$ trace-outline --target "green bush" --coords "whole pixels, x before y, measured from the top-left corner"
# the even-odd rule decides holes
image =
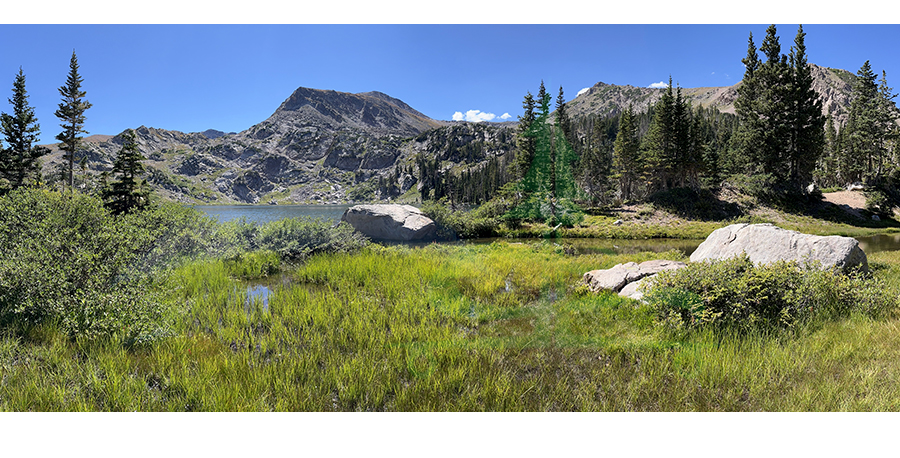
[[[649,283],[644,299],[656,312],[661,323],[671,328],[695,328],[713,326],[746,330],[753,328],[790,327],[814,319],[829,319],[846,316],[853,312],[859,312],[871,316],[881,316],[897,308],[897,297],[889,292],[881,282],[857,273],[846,275],[830,269],[819,269],[817,265],[802,266],[794,262],[778,262],[756,267],[745,255],[720,261],[693,263],[682,269],[661,273]]]
[[[270,222],[258,227],[252,249],[270,250],[278,254],[283,260],[292,261],[299,261],[313,254],[321,252],[334,253],[355,251],[365,246],[368,242],[366,238],[344,221],[334,226],[330,222],[322,219],[300,218],[294,218]]]
[[[115,219],[103,206],[101,200],[78,193],[61,193],[53,191],[20,189],[0,198],[0,294],[0,324],[26,326],[42,323],[55,323],[71,336],[95,337],[102,335],[118,335],[133,342],[160,333],[163,311],[152,289],[149,274],[153,269],[148,263],[157,255],[162,245],[173,242],[164,229],[149,232],[147,220],[137,220],[137,215]]]
[[[496,235],[497,229],[503,221],[502,215],[509,209],[503,200],[498,198],[491,200],[472,210],[455,210],[450,208],[445,198],[438,201],[427,201],[421,205],[421,211],[435,222],[438,226],[439,238],[444,239],[454,239],[458,238],[465,239],[491,237]]]

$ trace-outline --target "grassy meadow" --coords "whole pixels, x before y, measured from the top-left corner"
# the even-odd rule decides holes
[[[261,250],[230,258],[207,256],[187,261],[157,277],[153,287],[164,307],[166,335],[142,345],[123,345],[123,335],[94,338],[71,337],[52,322],[27,327],[7,328],[0,340],[0,409],[8,411],[834,411],[891,411],[900,408],[900,321],[892,316],[876,318],[857,313],[789,328],[739,332],[716,329],[677,332],[660,325],[653,308],[612,294],[592,294],[577,286],[583,272],[626,262],[661,258],[685,260],[681,252],[626,254],[579,254],[557,242],[519,243],[512,241],[481,245],[432,245],[422,248],[369,246],[351,253],[318,253],[299,263],[281,263],[270,252]],[[896,296],[900,288],[900,254],[890,251],[869,256],[875,277]],[[247,297],[248,286],[260,282],[274,286],[267,302]]]

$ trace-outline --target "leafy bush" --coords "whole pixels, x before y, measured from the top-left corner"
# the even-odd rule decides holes
[[[328,221],[320,219],[302,218],[294,218],[270,222],[258,227],[252,249],[270,250],[278,254],[284,260],[295,261],[301,260],[313,254],[321,252],[334,253],[355,251],[365,246],[368,242],[364,236],[356,231],[346,221],[334,226]]]
[[[148,261],[154,258],[161,246],[173,242],[164,229],[148,230],[148,220],[137,220],[137,215],[116,219],[105,209],[99,199],[76,193],[68,194],[43,190],[16,190],[0,199],[0,298],[0,323],[7,325],[30,325],[47,322],[55,323],[71,336],[91,337],[116,334],[127,340],[140,340],[141,336],[159,335],[163,312],[150,285]]]
[[[889,293],[881,282],[858,274],[845,275],[834,270],[820,269],[816,265],[802,266],[794,262],[778,262],[756,267],[745,255],[720,261],[693,263],[682,269],[661,273],[651,281],[644,299],[654,308],[661,323],[674,329],[713,326],[741,329],[776,327],[791,327],[815,318],[827,319],[845,316],[854,311],[871,316],[881,316],[897,308],[897,297]]]
[[[428,201],[421,205],[422,212],[435,221],[439,229],[439,238],[452,240],[458,238],[466,239],[496,236],[497,227],[503,222],[502,216],[508,209],[502,198],[495,198],[474,209],[468,211],[451,209],[444,198],[439,201]]]

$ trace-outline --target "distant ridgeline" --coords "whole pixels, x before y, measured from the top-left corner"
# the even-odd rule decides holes
[[[883,74],[879,86],[867,62],[858,74],[806,64],[802,28],[783,63],[772,26],[758,52],[751,37],[746,61],[752,64],[742,82],[730,87],[653,89],[598,83],[566,103],[561,87],[554,111],[540,112],[546,90],[536,99],[528,93],[519,123],[481,123],[434,121],[401,101],[379,92],[353,93],[299,88],[267,119],[239,133],[226,133],[210,129],[201,133],[185,133],[141,126],[134,130],[150,186],[164,199],[193,203],[335,203],[396,200],[444,200],[453,205],[482,204],[497,196],[499,191],[552,196],[544,205],[556,206],[555,197],[591,206],[644,198],[671,188],[714,189],[727,182],[762,192],[785,180],[798,189],[814,181],[823,188],[853,181],[873,181],[895,173],[894,104]],[[88,137],[78,152],[83,161],[74,183],[85,191],[100,188],[102,172],[109,172],[125,138],[121,135]],[[42,158],[46,183],[58,183],[61,178],[52,174],[63,155],[56,145],[49,145],[51,152]],[[783,100],[803,94],[804,120],[783,105],[765,104],[764,100]],[[536,200],[527,214],[542,206]],[[792,128],[806,125],[807,133]]]

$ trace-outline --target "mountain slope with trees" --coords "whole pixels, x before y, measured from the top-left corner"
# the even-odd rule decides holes
[[[534,158],[535,137],[526,135],[542,98],[526,97],[519,123],[474,123],[435,121],[399,100],[379,92],[353,94],[299,87],[265,120],[238,134],[211,130],[201,133],[185,133],[142,126],[134,130],[136,146],[144,157],[147,184],[166,200],[201,203],[333,203],[354,201],[440,199],[455,203],[476,205],[488,201],[507,183],[524,178]],[[615,198],[644,199],[655,192],[676,187],[708,188],[718,186],[731,175],[748,173],[747,160],[756,161],[738,143],[746,140],[748,123],[740,127],[741,93],[748,94],[747,80],[727,88],[681,88],[674,77],[668,89],[639,88],[600,83],[566,102],[561,91],[547,122],[557,124],[560,111],[565,114],[558,129],[571,148],[570,173],[577,187],[577,199],[592,205],[611,203]],[[891,134],[877,140],[883,146],[869,147],[875,137],[850,136],[850,114],[859,77],[849,72],[808,64],[796,44],[788,55],[778,54],[778,68],[802,68],[807,100],[819,100],[820,106],[804,108],[824,115],[832,134],[805,141],[793,131],[785,133],[794,142],[822,143],[822,151],[809,160],[795,148],[771,153],[769,165],[760,165],[767,174],[786,166],[786,177],[796,182],[814,180],[821,186],[842,185],[844,181],[873,178],[873,171],[883,172],[893,150]],[[89,137],[79,142],[73,184],[81,189],[99,191],[125,141],[122,134],[114,137]],[[614,148],[624,112],[629,108],[639,155],[650,163],[626,172]],[[58,145],[49,145],[51,153],[42,158],[45,182],[61,184],[70,164],[59,165],[62,159]],[[852,126],[871,125],[860,104]],[[851,164],[867,164],[867,172],[848,171]],[[854,154],[835,152],[852,144]],[[868,154],[866,162],[855,161],[860,154]]]

